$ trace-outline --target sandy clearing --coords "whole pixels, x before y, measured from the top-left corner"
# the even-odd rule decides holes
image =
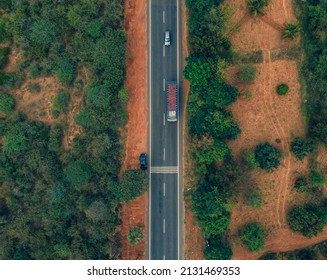
[[[126,153],[124,162],[122,167],[122,171],[133,168],[139,168],[139,154],[147,151],[147,126],[146,71],[146,49],[147,45],[146,30],[146,0],[125,0],[125,16],[124,27],[127,34],[127,40],[128,56],[127,60],[125,88],[129,91],[128,114],[128,122],[126,128]],[[122,228],[121,226],[122,248],[122,253],[121,258],[127,260],[146,259],[146,252],[145,241],[147,237],[146,234],[146,212],[148,203],[147,193],[142,196],[122,206],[121,210]],[[127,239],[127,234],[130,228],[138,225],[143,231],[143,241],[133,247]]]

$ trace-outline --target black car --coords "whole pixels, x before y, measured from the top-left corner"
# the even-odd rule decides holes
[[[140,168],[143,170],[147,170],[147,155],[145,153],[141,153],[140,156]]]

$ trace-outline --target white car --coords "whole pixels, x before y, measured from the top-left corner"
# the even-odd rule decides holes
[[[167,31],[165,33],[165,46],[170,46],[170,33],[171,32]]]

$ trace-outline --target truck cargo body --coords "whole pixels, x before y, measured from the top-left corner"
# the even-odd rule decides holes
[[[177,120],[177,95],[178,91],[177,86],[177,82],[175,81],[167,81],[166,84],[166,96],[167,108],[166,113],[167,121],[172,122],[178,121]]]

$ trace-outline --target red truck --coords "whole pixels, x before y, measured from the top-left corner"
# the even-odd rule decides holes
[[[177,82],[175,81],[167,81],[166,84],[166,96],[167,108],[166,113],[167,121],[172,122],[178,121],[177,120]]]

